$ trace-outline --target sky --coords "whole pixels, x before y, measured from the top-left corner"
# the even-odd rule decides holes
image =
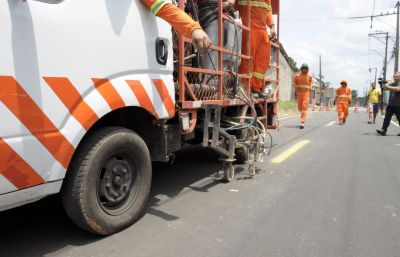
[[[327,81],[331,82],[333,87],[337,87],[342,79],[348,80],[351,88],[359,91],[362,96],[370,80],[374,80],[375,71],[369,72],[369,68],[378,68],[378,78],[383,69],[383,57],[385,50],[385,45],[374,38],[369,37],[368,33],[381,32],[388,32],[393,39],[389,39],[389,59],[392,54],[394,46],[396,19],[395,15],[373,19],[373,28],[371,29],[371,19],[343,20],[333,20],[337,18],[372,15],[374,9],[374,14],[386,13],[395,11],[394,7],[397,0],[375,0],[375,9],[373,0],[281,0],[280,40],[288,54],[300,65],[307,62],[310,66],[310,73],[319,75],[319,55],[322,55],[322,73]],[[394,71],[393,58],[389,64],[387,74],[391,78]]]

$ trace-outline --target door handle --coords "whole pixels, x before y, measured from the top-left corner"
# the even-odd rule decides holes
[[[157,38],[156,41],[155,45],[156,53],[156,59],[158,64],[162,65],[166,65],[168,60],[168,40],[163,38]]]

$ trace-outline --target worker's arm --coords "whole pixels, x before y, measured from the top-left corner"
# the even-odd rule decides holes
[[[351,103],[352,99],[352,92],[350,89],[347,94],[349,99],[349,103]]]
[[[371,91],[369,91],[366,97],[365,102],[365,106],[368,106],[369,102],[369,99]]]
[[[200,25],[192,19],[183,11],[174,5],[173,4],[164,2],[164,0],[141,0],[147,7],[149,7],[153,14],[161,18],[170,23],[173,28],[181,34],[188,38],[192,38],[194,45],[200,49],[204,49],[209,47],[211,45],[211,41],[206,33],[202,29]]]
[[[295,76],[292,82],[292,85],[295,89],[297,85],[297,76]]]
[[[385,85],[382,87],[386,90],[389,90],[395,92],[400,92],[400,87],[395,87],[387,85]]]
[[[275,26],[272,13],[272,10],[268,12],[267,19],[266,18],[267,25],[270,29],[270,31],[271,37],[273,41],[277,39],[277,35],[276,33]]]

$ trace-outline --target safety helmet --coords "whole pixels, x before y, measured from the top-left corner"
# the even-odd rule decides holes
[[[343,84],[348,85],[348,84],[347,80],[343,80],[339,83],[342,85]]]
[[[309,68],[308,64],[304,63],[302,64],[300,69],[309,69]]]

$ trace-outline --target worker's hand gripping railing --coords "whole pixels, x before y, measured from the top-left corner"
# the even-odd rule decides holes
[[[183,36],[175,34],[174,39],[175,72],[175,77],[177,88],[177,102],[183,106],[193,106],[187,102],[200,101],[204,104],[215,104],[226,105],[228,99],[236,99],[237,87],[242,86],[249,96],[250,90],[249,82],[250,80],[249,71],[245,74],[237,74],[238,66],[233,69],[225,68],[223,61],[226,56],[234,58],[239,58],[243,61],[249,62],[248,68],[250,67],[251,57],[241,53],[239,45],[241,43],[237,40],[237,48],[232,49],[224,48],[223,44],[226,39],[224,36],[224,23],[229,23],[234,24],[237,30],[241,30],[244,33],[249,33],[249,28],[239,23],[226,13],[223,12],[222,4],[222,0],[218,0],[218,38],[206,53],[202,54],[192,47],[190,39]],[[179,7],[186,10],[195,20],[198,16],[197,5],[191,0],[179,0]],[[211,60],[211,67],[205,67],[204,62],[205,57]],[[214,58],[210,55],[216,56],[218,58]]]

